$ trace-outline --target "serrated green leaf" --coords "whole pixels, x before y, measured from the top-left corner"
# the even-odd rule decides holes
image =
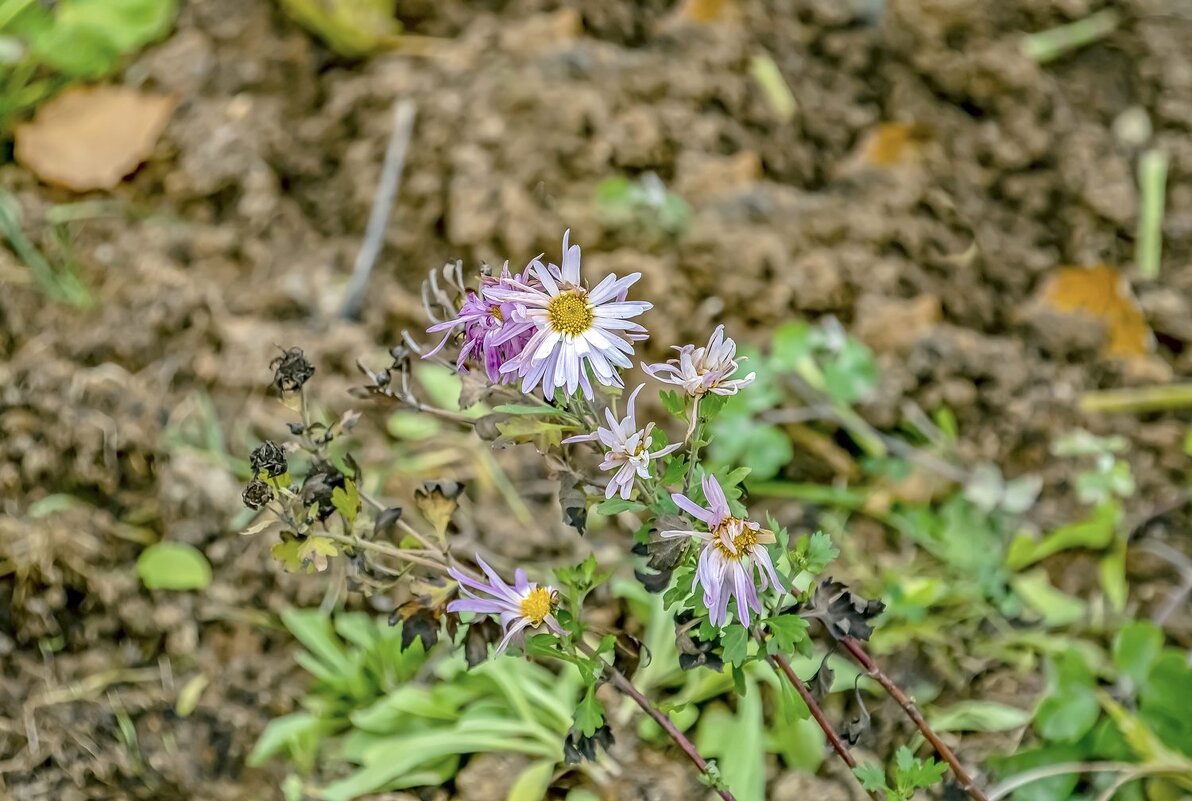
[[[332,504],[338,513],[348,522],[349,526],[355,522],[360,509],[360,497],[355,482],[350,479],[345,479],[344,487],[334,487],[331,498]]]
[[[328,566],[328,558],[338,555],[338,549],[332,541],[324,537],[311,535],[298,546],[297,553],[300,564],[307,573],[325,571]]]
[[[840,551],[833,543],[829,535],[821,531],[816,531],[809,536],[805,535],[800,537],[797,550],[802,557],[800,567],[814,574],[821,574],[827,566],[839,556]]]
[[[772,636],[771,642],[776,643],[777,649],[776,653],[789,654],[802,650],[801,646],[808,640],[808,621],[796,614],[786,614],[769,618],[764,622]]]
[[[187,543],[162,542],[147,547],[139,556],[136,565],[137,574],[145,588],[183,591],[203,589],[210,585],[212,578],[211,566],[202,552]]]
[[[588,686],[586,693],[576,708],[574,716],[574,725],[586,738],[594,735],[597,729],[604,725],[604,713],[603,706],[597,698],[595,692],[595,684]]]
[[[853,769],[853,773],[858,779],[866,791],[875,792],[886,792],[887,789],[885,773],[881,766],[871,763],[862,763]]]
[[[725,662],[738,666],[742,665],[748,657],[749,632],[741,625],[732,625],[721,635],[722,657]]]

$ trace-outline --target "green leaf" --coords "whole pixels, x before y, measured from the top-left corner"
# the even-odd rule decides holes
[[[597,729],[604,725],[604,708],[595,695],[595,684],[588,686],[584,697],[576,708],[574,718],[574,725],[586,738],[594,735]]]
[[[609,516],[623,512],[637,512],[644,511],[647,507],[643,504],[629,500],[625,500],[619,497],[612,497],[594,506],[592,510],[601,515]]]
[[[1149,621],[1130,621],[1114,637],[1112,647],[1112,659],[1120,674],[1129,678],[1135,688],[1141,687],[1146,681],[1151,669],[1161,652],[1164,638],[1162,630]]]
[[[1031,711],[995,702],[974,700],[959,702],[945,709],[933,711],[929,718],[930,725],[938,731],[965,731],[994,732],[1009,731],[1024,726],[1030,722],[1032,715]]]
[[[1188,664],[1187,656],[1183,651],[1172,648],[1165,650],[1153,663],[1146,681],[1139,690],[1139,715],[1159,736],[1165,743],[1187,755],[1192,756],[1192,717],[1186,713],[1188,699],[1192,697],[1192,665]]]
[[[300,712],[283,716],[270,721],[261,734],[247,760],[249,767],[259,767],[271,758],[279,754],[302,736],[310,734],[319,734],[329,730],[329,723],[308,712]]]
[[[554,773],[556,764],[555,760],[541,760],[530,765],[520,773],[507,794],[506,801],[542,801],[550,786]]]
[[[1128,594],[1128,587],[1126,575],[1126,563],[1128,536],[1125,531],[1118,531],[1115,536],[1113,546],[1100,561],[1098,569],[1101,587],[1112,610],[1119,613],[1124,611]]]
[[[659,393],[660,400],[664,408],[672,415],[676,417],[683,417],[685,412],[686,406],[685,400],[679,396],[677,392],[672,390],[666,390]]]
[[[1062,653],[1054,663],[1054,676],[1051,689],[1035,711],[1035,728],[1044,739],[1054,742],[1069,743],[1077,741],[1092,729],[1100,715],[1101,706],[1094,690],[1095,679],[1081,656],[1072,650]]]
[[[294,608],[288,608],[281,613],[281,620],[286,627],[311,654],[336,674],[346,676],[353,671],[352,662],[344,650],[342,644],[334,634],[331,622],[326,615],[317,610],[302,610]]]
[[[1106,503],[1097,507],[1090,518],[1063,526],[1038,540],[1024,534],[1017,535],[1011,543],[1006,560],[1006,566],[1012,570],[1020,570],[1056,553],[1074,548],[1104,549],[1113,542],[1115,531],[1121,517],[1120,507],[1114,503]]]
[[[764,622],[772,635],[770,642],[774,644],[775,648],[771,653],[791,654],[797,651],[801,652],[805,650],[804,645],[809,644],[807,620],[796,614],[787,614],[769,618]]]
[[[53,24],[40,30],[30,43],[34,56],[71,77],[98,78],[114,70],[122,56],[135,51],[164,34],[170,27],[177,10],[175,0],[61,0],[55,11]]]
[[[296,553],[300,564],[307,573],[325,571],[328,565],[328,558],[339,554],[334,543],[328,538],[312,535],[299,545]]]
[[[754,679],[746,676],[747,692],[737,698],[736,715],[730,714],[724,706],[716,705],[707,709],[701,717],[696,734],[696,745],[702,755],[716,757],[724,782],[738,799],[763,799],[765,794],[765,776],[766,754],[764,746],[764,725],[761,696]]]
[[[173,542],[162,542],[147,547],[139,556],[136,565],[136,572],[147,589],[182,590],[197,590],[206,588],[212,581],[211,565],[200,551],[189,544]]]
[[[879,765],[872,763],[862,763],[853,769],[854,774],[867,792],[887,792],[886,778],[884,769]]]
[[[733,625],[721,635],[722,657],[725,662],[729,662],[736,666],[742,665],[747,658],[749,635],[747,629],[741,625]]]
[[[1066,594],[1052,586],[1046,571],[1042,568],[1014,577],[1011,581],[1012,588],[1030,608],[1042,616],[1045,625],[1057,627],[1067,625],[1083,619],[1086,614],[1086,605],[1079,599]]]
[[[915,757],[910,748],[904,745],[897,750],[895,757],[895,784],[897,793],[900,797],[909,799],[914,795],[916,790],[929,788],[939,782],[948,769],[947,764],[930,759],[925,760]]]
[[[796,546],[799,565],[802,569],[814,574],[821,574],[827,566],[839,556],[840,551],[833,543],[829,535],[821,531],[817,531],[810,535],[801,535]]]
[[[355,483],[350,479],[345,479],[344,488],[337,487],[333,489],[331,500],[336,511],[348,522],[349,526],[354,523],[360,509],[360,497]]]

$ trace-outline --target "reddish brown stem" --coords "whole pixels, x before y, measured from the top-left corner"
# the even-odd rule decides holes
[[[850,638],[846,638],[839,641],[858,664],[865,670],[869,677],[877,681],[904,711],[942,759],[946,762],[963,790],[975,801],[988,801],[988,797],[963,767],[953,752],[940,738],[928,724],[914,702],[905,694],[861,647],[856,641]]]
[[[648,715],[652,718],[679,747],[693,764],[705,775],[708,771],[708,763],[699,753],[695,746],[673,723],[667,716],[653,706],[650,702],[632,683],[629,679],[612,665],[605,663],[605,668],[617,689],[630,698]],[[724,801],[737,801],[729,790],[716,789],[716,791]],[[591,657],[596,655],[594,651],[584,643],[580,642],[577,646],[579,650]]]
[[[851,771],[857,767],[857,763],[849,750],[806,685],[795,673],[788,660],[782,654],[769,657],[772,661],[786,677],[807,706],[812,716],[823,731],[828,741],[836,753]],[[882,801],[882,797],[874,791],[867,791],[870,797],[876,801]]]

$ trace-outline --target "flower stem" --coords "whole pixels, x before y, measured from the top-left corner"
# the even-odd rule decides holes
[[[653,706],[650,702],[632,683],[624,674],[606,662],[604,665],[615,687],[635,702],[673,740],[689,759],[703,774],[707,774],[709,766],[707,761],[701,756],[695,746],[673,723],[666,715]],[[596,653],[591,647],[581,641],[575,646],[588,657],[595,657]],[[724,801],[737,801],[732,793],[726,789],[715,790]]]
[[[788,660],[781,653],[770,657],[771,661],[786,677],[807,706],[813,718],[823,731],[829,743],[839,757],[852,772],[858,765],[849,750],[806,685],[795,673]],[[869,796],[876,801],[882,801],[882,797],[875,791],[867,791]]]
[[[866,672],[869,676],[880,684],[891,698],[900,706],[942,759],[947,763],[962,789],[975,801],[989,801],[988,797],[980,788],[960,763],[956,756],[927,723],[917,706],[892,680],[861,647],[853,638],[844,638],[839,641],[853,658]]]

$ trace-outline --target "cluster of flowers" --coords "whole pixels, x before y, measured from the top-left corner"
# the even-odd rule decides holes
[[[593,381],[605,387],[624,389],[618,370],[632,368],[633,344],[648,338],[645,328],[634,319],[653,307],[649,302],[628,300],[628,291],[641,277],[639,272],[620,278],[611,274],[590,290],[581,278],[580,247],[569,243],[569,231],[563,237],[562,267],[535,257],[522,273],[512,274],[506,265],[499,277],[483,276],[479,290],[469,290],[455,318],[430,327],[430,333],[445,332],[442,341],[427,356],[439,353],[453,337],[462,337],[456,368],[465,372],[469,363],[480,363],[492,383],[521,383],[521,391],[530,393],[540,386],[545,397],[572,396],[578,391],[589,401],[595,398]],[[730,600],[736,600],[737,620],[748,627],[751,614],[763,611],[758,593],[771,587],[785,591],[764,546],[775,541],[773,533],[753,522],[733,516],[722,488],[712,474],[701,481],[706,508],[681,493],[671,495],[676,505],[707,529],[662,530],[661,537],[693,537],[702,544],[692,589],[700,585],[712,625],[723,626],[727,621]],[[512,587],[480,560],[486,581],[452,569],[464,597],[450,603],[448,611],[498,615],[506,631],[501,650],[528,628],[562,632],[553,614],[559,601],[555,590],[529,581],[519,569]],[[628,398],[625,417],[618,418],[610,408],[605,411],[607,427],[564,439],[563,443],[598,442],[606,453],[600,469],[611,472],[605,496],[630,499],[636,479],[650,479],[650,463],[684,446],[683,441],[652,451],[654,422],[639,428],[634,404],[644,385],[637,385]],[[735,394],[754,380],[754,372],[734,379],[740,366],[735,343],[718,325],[705,346],[676,346],[677,356],[662,363],[641,365],[644,372],[658,381],[680,387],[689,398]]]

